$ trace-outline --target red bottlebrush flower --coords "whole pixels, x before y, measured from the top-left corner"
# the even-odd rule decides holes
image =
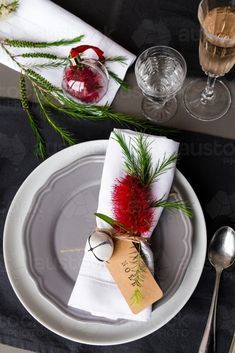
[[[66,85],[66,90],[73,96],[86,103],[94,103],[98,101],[100,97],[100,94],[103,88],[102,83],[103,79],[101,75],[90,67],[81,65],[81,67],[71,66],[67,68],[64,76],[64,80]]]
[[[132,232],[137,235],[143,234],[149,230],[152,224],[153,218],[153,210],[150,205],[151,205],[151,195],[150,188],[141,184],[140,180],[135,176],[127,175],[121,179],[119,179],[117,183],[114,187],[112,196],[114,217],[116,221],[120,222],[122,224]]]

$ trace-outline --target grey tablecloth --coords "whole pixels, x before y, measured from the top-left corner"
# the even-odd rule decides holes
[[[4,267],[2,249],[1,250],[0,266],[1,270],[0,293],[0,342],[42,353],[83,353],[94,352],[113,353],[117,352],[136,353],[196,353],[206,321],[210,303],[215,275],[211,267],[207,262],[197,288],[189,301],[177,316],[161,329],[143,339],[130,343],[112,347],[90,346],[72,342],[56,335],[45,328],[32,318],[23,307],[12,290]],[[204,210],[208,229],[208,240],[218,227],[225,224],[233,225],[235,220],[235,141],[228,140],[192,133],[179,133],[175,135],[181,142],[181,155],[178,167],[188,179],[196,192]],[[34,142],[27,119],[17,100],[0,99],[0,232],[2,236],[4,222],[10,203],[18,188],[28,175],[39,163],[34,154]],[[222,278],[218,314],[218,348],[217,353],[227,353],[234,327],[235,319],[235,273],[233,269],[225,273]],[[61,123],[68,127],[80,141],[104,138],[108,137],[114,125],[109,122],[104,123],[84,122],[74,122],[69,119],[59,118]],[[39,119],[50,155],[64,147],[59,138]],[[34,105],[34,110],[37,115],[37,110]]]

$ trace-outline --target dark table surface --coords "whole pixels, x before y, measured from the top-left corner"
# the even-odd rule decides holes
[[[61,6],[90,24],[121,45],[135,54],[138,55],[147,48],[156,45],[164,45],[173,47],[183,54],[187,63],[190,76],[197,76],[202,74],[198,59],[198,45],[200,28],[197,16],[197,10],[200,0],[194,0],[190,1],[184,0],[147,0],[143,1],[139,0],[103,0],[96,2],[89,0],[80,0],[76,2],[72,0],[53,0],[53,2]],[[233,80],[235,71],[234,70],[227,75],[227,80]]]
[[[0,339],[2,343],[42,353],[78,353],[100,352],[109,353],[113,352],[158,353],[197,353],[209,309],[215,276],[214,271],[207,261],[197,288],[188,302],[178,315],[162,328],[149,336],[131,343],[111,347],[91,346],[71,342],[56,335],[44,328],[27,313],[14,294],[7,277],[1,250],[0,315]],[[172,46],[185,55],[191,76],[202,75],[198,62],[198,32],[197,11],[198,1],[187,2],[186,0],[168,1],[140,0],[118,1],[101,0],[95,3],[91,0],[69,1],[56,0],[55,2],[81,18],[98,29],[117,42],[137,55],[147,47],[158,44]],[[176,135],[181,142],[181,155],[178,166],[193,187],[202,205],[208,230],[208,241],[212,236],[214,231],[223,224],[234,226],[235,216],[235,141],[189,132],[182,132]],[[6,215],[12,199],[23,181],[40,162],[34,156],[34,142],[29,125],[18,101],[5,99],[0,99],[0,231],[2,235]],[[235,273],[233,268],[223,274],[219,299],[217,332],[218,336],[218,346],[217,353],[224,353],[228,351],[235,325]],[[90,140],[107,138],[114,125],[109,122],[103,123],[66,121],[56,117],[63,125],[71,130],[80,142]],[[65,147],[55,133],[43,123],[35,106],[34,108],[42,127],[50,155]],[[232,80],[234,72],[228,74],[228,80]]]
[[[187,304],[175,318],[162,328],[147,337],[132,343],[112,347],[95,347],[71,342],[52,333],[43,327],[30,316],[17,299],[9,283],[5,270],[2,256],[1,254],[0,329],[0,338],[3,343],[39,352],[61,353],[72,352],[119,352],[121,348],[123,352],[196,353],[205,324],[211,299],[215,274],[210,265],[206,262],[202,276],[194,293]],[[177,167],[182,171],[193,187],[202,205],[206,220],[209,240],[216,229],[222,225],[234,225],[235,215],[235,141],[195,133],[181,132],[176,135],[177,140],[181,140],[180,159]],[[0,99],[0,192],[1,196],[0,231],[2,235],[5,218],[11,201],[21,184],[29,174],[40,162],[34,155],[34,143],[28,123],[18,101],[12,100]],[[234,328],[235,308],[234,298],[235,294],[235,269],[231,269],[222,276],[218,313],[218,353],[227,352]],[[72,131],[80,142],[108,137],[114,125],[110,123],[80,122],[65,121],[56,116],[57,120]],[[46,125],[40,121],[50,155],[65,147],[61,142],[59,137]],[[38,115],[36,107],[34,107],[35,114]]]

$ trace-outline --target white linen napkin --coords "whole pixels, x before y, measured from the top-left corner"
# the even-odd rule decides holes
[[[0,40],[5,38],[35,41],[51,41],[76,37],[83,34],[86,36],[80,42],[70,46],[56,47],[52,47],[48,49],[30,49],[24,48],[10,49],[16,54],[24,52],[38,51],[49,52],[53,53],[61,57],[67,57],[71,48],[83,44],[97,46],[104,51],[105,57],[114,56],[126,56],[126,65],[115,62],[110,62],[108,67],[122,79],[123,79],[129,66],[134,62],[135,56],[77,17],[48,0],[20,0],[17,12],[10,16],[0,20]],[[53,69],[43,69],[39,72],[56,86],[60,87],[63,74],[63,68],[55,68]],[[106,103],[111,104],[120,85],[110,78],[108,92],[98,104],[102,105]],[[0,47],[0,63],[19,71],[18,67],[7,55]]]
[[[104,263],[97,261],[91,252],[85,252],[80,271],[69,301],[68,305],[77,308],[91,312],[92,315],[104,317],[115,320],[119,318],[140,321],[146,321],[150,318],[151,312],[151,307],[146,308],[137,315],[132,313],[121,293]],[[125,175],[125,170],[123,162],[123,155],[120,145],[115,141],[113,132],[111,133],[108,144],[102,176],[99,197],[98,208],[98,212],[113,217],[112,210],[113,209],[111,196],[113,187],[117,179]],[[148,135],[148,140],[151,147],[152,160],[154,164],[178,151],[179,144],[176,142],[165,137],[161,137]],[[157,181],[153,183],[152,187],[153,197],[159,199],[164,196],[167,198],[172,184],[175,170],[175,165],[160,176]],[[142,245],[148,267],[153,273],[153,256],[149,247]],[[152,229],[144,236],[150,236],[160,217],[163,208],[156,208],[154,214],[154,223]],[[127,130],[120,130],[126,139],[127,144],[137,133]],[[101,228],[108,228],[111,226],[97,217],[97,226]]]

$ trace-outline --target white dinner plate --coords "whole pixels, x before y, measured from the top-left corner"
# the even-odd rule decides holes
[[[52,331],[66,338],[83,343],[99,345],[108,345],[124,343],[143,337],[160,328],[177,314],[191,296],[198,282],[203,268],[206,251],[206,230],[204,218],[199,202],[191,186],[180,172],[176,171],[177,186],[185,199],[190,203],[194,215],[192,223],[193,230],[192,253],[184,276],[176,290],[173,294],[153,311],[151,319],[147,323],[127,322],[120,325],[112,325],[104,321],[98,324],[88,320],[83,321],[55,304],[51,298],[44,293],[29,269],[29,255],[25,248],[25,221],[28,217],[36,194],[45,186],[52,175],[69,166],[78,160],[93,156],[104,156],[108,141],[88,141],[65,149],[57,153],[45,161],[34,170],[21,186],[11,204],[7,217],[4,230],[4,259],[9,279],[14,290],[20,301],[36,320]]]

